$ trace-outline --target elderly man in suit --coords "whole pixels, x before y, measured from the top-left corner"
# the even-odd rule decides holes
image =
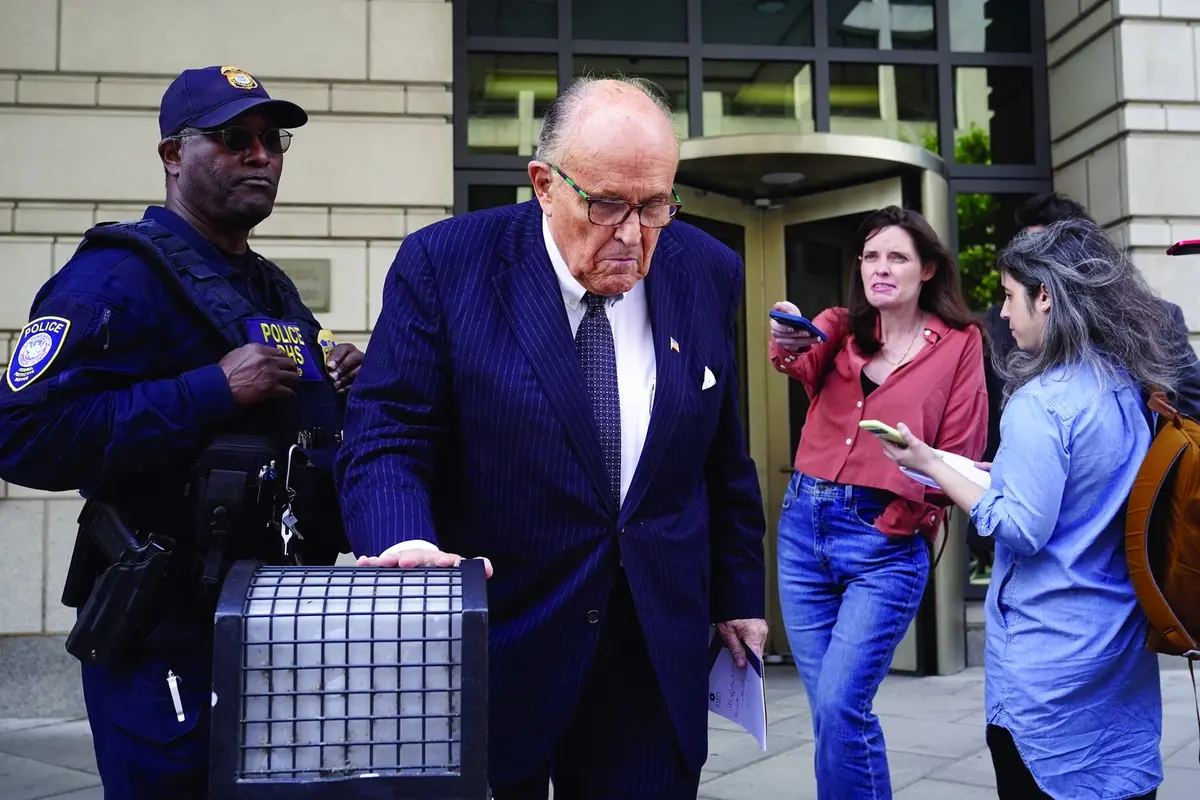
[[[467,214],[428,227],[406,238],[385,281],[382,312],[348,405],[338,473],[347,532],[361,565],[452,565],[464,557],[487,558],[489,575],[491,677],[489,775],[496,799],[547,797],[551,779],[560,798],[694,798],[707,752],[707,655],[712,623],[742,664],[744,644],[760,654],[765,640],[763,539],[765,524],[754,464],[747,454],[739,417],[734,327],[743,287],[743,265],[731,250],[675,217],[678,142],[669,111],[641,81],[581,79],[547,109],[535,158],[528,167],[536,198],[526,203]]]

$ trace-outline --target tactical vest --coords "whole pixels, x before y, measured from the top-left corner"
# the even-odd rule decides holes
[[[279,439],[279,446],[294,440],[297,430],[322,427],[331,437],[339,428],[344,403],[327,381],[320,325],[303,302],[293,282],[276,264],[260,257],[260,263],[283,302],[282,314],[275,318],[258,309],[217,272],[186,241],[156,221],[146,219],[129,222],[101,223],[86,232],[76,254],[90,247],[111,246],[133,251],[154,266],[167,284],[177,289],[179,297],[222,338],[230,351],[252,342],[276,345],[293,356],[304,359],[305,378],[296,385],[296,402],[263,404],[263,409],[247,411],[247,418],[259,417],[252,426]],[[296,327],[303,342],[294,342]],[[270,325],[271,320],[285,325]],[[260,335],[251,337],[251,329]]]
[[[310,544],[321,551],[318,561],[331,563],[339,550],[346,549],[330,466],[340,431],[344,402],[327,379],[326,350],[334,345],[302,300],[292,281],[277,265],[255,254],[282,306],[278,317],[256,308],[182,238],[154,220],[144,219],[130,222],[102,223],[88,230],[75,254],[94,247],[112,247],[128,250],[144,258],[201,322],[214,330],[229,352],[252,342],[276,346],[289,355],[301,367],[303,378],[294,385],[295,400],[271,400],[241,411],[239,423],[224,433],[260,436],[270,440],[282,472],[289,451],[301,431],[321,429],[325,440],[308,452],[314,464],[321,463],[327,476],[309,500],[320,505],[322,540]],[[215,578],[220,552],[213,553],[205,570],[205,579]]]

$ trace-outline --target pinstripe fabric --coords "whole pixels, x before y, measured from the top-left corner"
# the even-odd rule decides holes
[[[584,379],[560,292],[541,237],[541,209],[534,201],[448,219],[406,237],[385,281],[382,311],[363,365],[348,400],[338,474],[347,533],[357,554],[374,554],[404,539],[423,538],[464,556],[487,555],[496,569],[489,585],[491,707],[489,767],[493,783],[515,782],[548,756],[568,724],[593,653],[620,552],[658,678],[686,756],[697,770],[706,757],[706,653],[710,621],[764,616],[763,516],[754,463],[746,455],[738,413],[733,329],[743,284],[742,266],[734,253],[696,229],[677,221],[663,231],[646,283],[658,369],[656,396],[645,448],[620,512],[612,496]],[[717,377],[715,387],[701,391],[705,366]]]

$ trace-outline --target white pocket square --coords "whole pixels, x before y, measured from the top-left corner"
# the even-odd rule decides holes
[[[702,390],[706,390],[712,387],[716,384],[716,379],[710,368],[705,367],[702,386]]]

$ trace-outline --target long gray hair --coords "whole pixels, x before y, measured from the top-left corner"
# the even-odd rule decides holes
[[[1051,302],[1040,351],[1028,353],[1015,348],[1005,363],[995,362],[996,371],[1005,381],[1005,399],[1028,381],[1052,369],[1065,366],[1068,370],[1084,365],[1093,368],[1103,380],[1120,381],[1131,379],[1142,388],[1157,387],[1170,394],[1175,387],[1178,370],[1177,358],[1168,342],[1173,322],[1163,304],[1127,256],[1096,223],[1083,219],[1068,219],[1017,236],[998,258],[998,269],[1024,287],[1026,296],[1009,301],[1032,303],[1040,287],[1045,286]]]

